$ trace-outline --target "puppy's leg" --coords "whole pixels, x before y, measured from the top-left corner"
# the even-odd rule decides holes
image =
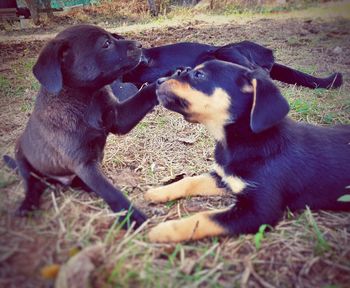
[[[107,179],[103,174],[100,167],[98,163],[90,163],[88,164],[83,164],[78,167],[75,172],[78,177],[89,187],[97,194],[104,199],[114,212],[126,211],[131,211],[130,223],[124,223],[127,228],[134,220],[136,223],[136,227],[139,227],[147,218],[143,213],[135,208],[123,194],[120,190],[116,189]],[[127,217],[125,216],[119,218],[121,223]]]
[[[215,221],[213,217],[218,213],[224,213],[218,210],[219,211],[208,211],[195,214],[189,217],[178,220],[173,220],[162,223],[151,229],[149,233],[149,238],[151,242],[177,242],[193,240],[197,240],[206,237],[212,236],[216,236],[228,234],[228,231],[220,223]]]
[[[40,198],[47,186],[38,179],[34,177],[31,173],[32,169],[30,165],[25,158],[18,155],[16,155],[16,160],[19,172],[22,177],[24,183],[25,193],[25,198],[16,212],[16,215],[21,216],[27,216],[30,212],[35,210],[39,208]]]
[[[116,105],[117,115],[115,126],[112,132],[119,134],[125,134],[127,133],[140,122],[145,115],[158,104],[158,102],[155,90],[157,86],[153,83],[145,87],[138,91],[138,93],[131,97],[130,97],[125,101]]]
[[[189,177],[185,178],[179,181],[166,186],[151,189],[146,192],[144,196],[147,201],[155,203],[164,202],[190,196],[204,196],[223,195],[225,192],[225,188],[218,187],[217,181],[212,175],[208,174],[198,175],[200,176]]]
[[[331,89],[338,88],[342,85],[343,81],[343,77],[341,73],[335,73],[327,77],[323,78],[319,78],[302,72],[286,66],[278,63],[274,63],[270,72],[270,75],[272,79],[280,81],[286,83],[295,85],[294,84],[310,88],[312,89],[319,88]]]
[[[269,195],[264,195],[264,191],[258,191],[256,194],[254,190],[246,193],[241,193],[237,195],[237,201],[234,207],[224,210],[208,211],[195,214],[189,217],[178,220],[173,220],[162,223],[151,229],[149,236],[150,241],[155,242],[176,242],[201,239],[207,237],[223,235],[237,235],[245,233],[254,233],[258,231],[259,227],[263,224],[275,225],[283,214],[283,210],[278,199],[269,199]],[[266,197],[261,197],[257,193],[261,193]]]

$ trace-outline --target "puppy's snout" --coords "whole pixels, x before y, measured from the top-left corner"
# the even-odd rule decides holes
[[[140,43],[136,41],[131,41],[127,43],[126,44],[127,56],[130,58],[134,59],[138,59],[140,62],[142,52],[141,47],[142,47],[141,43]]]

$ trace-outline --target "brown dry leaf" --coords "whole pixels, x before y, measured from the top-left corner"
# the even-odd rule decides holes
[[[60,265],[58,264],[51,264],[43,267],[40,271],[41,276],[45,279],[52,279],[56,278],[58,274],[60,269]]]
[[[69,260],[66,264],[62,266],[60,270],[55,284],[55,288],[70,288],[91,287],[90,276],[96,266],[96,263],[103,259],[104,245],[95,245],[84,249],[78,253]]]

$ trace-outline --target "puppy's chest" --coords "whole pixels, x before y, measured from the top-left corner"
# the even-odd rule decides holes
[[[256,178],[257,168],[255,164],[250,161],[250,159],[242,158],[239,152],[237,153],[228,149],[225,149],[222,145],[217,145],[215,152],[215,163],[213,166],[213,170],[220,179],[221,182],[230,190],[234,193],[239,193],[249,186],[253,186],[255,182]]]
[[[252,162],[249,158],[244,157],[240,151],[230,150],[232,149],[227,149],[220,144],[218,144],[215,149],[215,161],[216,165],[222,169],[226,174],[231,175],[235,175],[241,177],[247,178],[250,176],[250,172],[254,166]]]

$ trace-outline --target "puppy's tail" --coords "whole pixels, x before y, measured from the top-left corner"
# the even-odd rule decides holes
[[[270,72],[270,75],[272,79],[276,80],[290,84],[294,84],[306,87],[313,89],[318,88],[332,89],[339,88],[343,82],[343,78],[341,73],[334,73],[328,77],[322,78],[315,77],[313,76],[283,65],[278,63],[274,63]]]
[[[17,164],[16,160],[11,157],[7,155],[4,155],[3,158],[4,163],[5,161],[6,166],[13,170],[17,170],[18,167]]]

